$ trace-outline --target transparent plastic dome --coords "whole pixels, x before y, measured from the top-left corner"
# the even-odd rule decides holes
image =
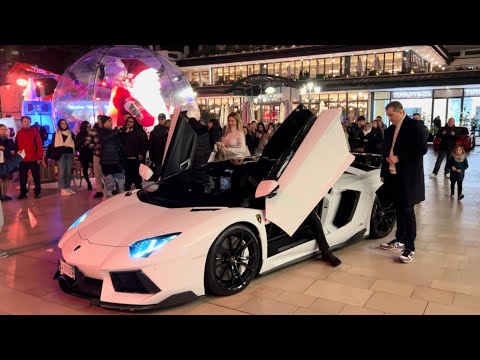
[[[168,119],[177,107],[182,111],[188,111],[189,116],[199,119],[199,110],[195,100],[195,94],[179,68],[166,59],[148,49],[135,46],[116,46],[98,48],[86,54],[67,69],[60,79],[53,96],[53,107],[55,119],[66,118],[72,129],[76,129],[80,126],[81,122],[86,120],[94,124],[97,115],[107,115],[112,117],[114,127],[125,125],[125,117],[132,114],[145,128],[150,129],[158,122],[157,118],[160,113],[164,113]]]

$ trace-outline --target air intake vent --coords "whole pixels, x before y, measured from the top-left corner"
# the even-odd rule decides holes
[[[112,282],[114,288],[116,292],[135,293],[154,294],[162,291],[140,270],[136,271],[122,272],[111,272],[110,274]]]

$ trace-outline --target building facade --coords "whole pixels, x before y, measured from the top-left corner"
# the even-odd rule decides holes
[[[459,125],[472,118],[480,119],[480,73],[476,65],[461,63],[452,67],[453,59],[442,45],[393,46],[387,45],[343,45],[273,46],[257,49],[230,45],[230,51],[223,46],[216,47],[220,54],[214,55],[214,49],[208,47],[207,56],[197,51],[196,55],[177,62],[187,76],[198,95],[198,103],[204,118],[219,117],[227,110],[244,111],[247,102],[253,110],[249,119],[266,122],[281,122],[282,113],[281,108],[287,103],[292,107],[302,102],[315,113],[324,108],[342,108],[342,118],[352,120],[363,114],[369,121],[377,116],[385,117],[384,107],[391,100],[401,101],[409,115],[417,112],[422,115],[427,125],[438,115],[443,123],[452,116]],[[249,78],[263,78],[265,82],[251,87],[245,86]],[[286,79],[285,84],[279,83],[279,79]]]

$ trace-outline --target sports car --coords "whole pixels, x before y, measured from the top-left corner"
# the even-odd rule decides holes
[[[319,214],[328,243],[334,249],[363,238],[383,238],[391,232],[395,221],[393,206],[383,194],[379,167],[370,165],[370,161],[359,163],[349,151],[340,119],[340,109],[324,110],[317,118],[301,104],[285,120],[266,145],[261,157],[240,158],[208,163],[200,167],[191,167],[196,148],[196,135],[187,120],[181,117],[172,121],[172,131],[167,141],[167,150],[158,178],[142,189],[113,197],[88,211],[72,224],[59,243],[62,255],[56,276],[63,292],[92,299],[93,305],[126,310],[143,310],[183,303],[208,293],[220,296],[228,296],[244,290],[255,277],[318,254],[319,250],[313,234],[304,221],[314,208]],[[151,174],[140,171],[146,181]]]
[[[456,145],[462,145],[467,152],[475,147],[475,138],[474,134],[470,134],[468,128],[466,127],[457,127],[456,130],[458,135],[458,139],[456,141]],[[434,150],[438,151],[440,148],[441,143],[441,139],[439,137],[435,136],[434,140],[433,145]]]

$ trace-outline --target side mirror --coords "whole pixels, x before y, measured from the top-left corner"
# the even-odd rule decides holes
[[[265,196],[270,198],[276,195],[276,191],[279,187],[279,185],[277,181],[273,180],[265,180],[261,181],[256,190],[255,196],[256,198],[265,197]]]
[[[152,170],[147,166],[143,164],[140,164],[139,169],[139,174],[144,181],[148,181],[153,175],[154,174]]]

